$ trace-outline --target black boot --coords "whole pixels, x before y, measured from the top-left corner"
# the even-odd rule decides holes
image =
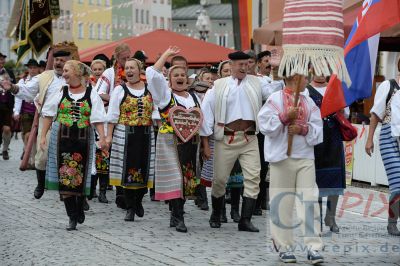
[[[131,189],[124,189],[123,191],[124,201],[126,205],[127,212],[125,217],[124,220],[127,221],[134,221],[136,208],[136,198],[137,190]]]
[[[143,198],[144,196],[147,192],[147,188],[141,188],[143,189],[138,189],[137,192],[135,199],[135,201],[136,207],[135,212],[138,217],[143,217],[144,215],[144,209],[142,203]]]
[[[209,209],[208,203],[208,199],[207,195],[206,186],[205,186],[201,184],[199,186],[199,191],[201,196],[202,202],[200,206],[198,207],[202,210],[208,211]]]
[[[85,201],[87,205],[86,197],[84,196],[77,196],[79,197],[74,197],[72,198],[76,198],[77,217],[77,222],[80,224],[84,223],[85,219],[85,212],[84,214],[85,208]]]
[[[118,186],[116,186],[116,197],[115,202],[118,208],[125,209],[126,209],[126,205],[124,197],[124,189],[122,187]]]
[[[108,182],[108,179],[106,175],[101,174],[99,177],[100,189],[99,195],[98,197],[98,201],[101,203],[107,203],[109,202],[107,198],[106,199],[106,194]]]
[[[91,175],[91,184],[90,193],[88,197],[87,196],[88,200],[92,200],[93,198],[97,197],[96,191],[97,179],[97,175]]]
[[[90,208],[90,207],[87,201],[86,196],[84,196],[83,203],[83,209],[84,211],[88,211]]]
[[[335,233],[339,233],[339,228],[335,221],[336,211],[338,200],[339,195],[331,195],[333,196],[328,196],[327,201],[326,215],[325,216],[324,222],[326,226],[330,227],[330,231]]]
[[[225,197],[223,197],[223,200],[221,213],[221,217],[220,219],[221,223],[228,223],[227,217],[226,214],[226,208]]]
[[[36,170],[38,184],[34,191],[34,196],[36,199],[40,199],[44,193],[45,185],[45,179],[46,171],[42,170]]]
[[[231,204],[231,190],[230,188],[226,188],[225,201],[226,204]]]
[[[170,200],[170,201],[172,208],[173,216],[175,219],[175,225],[176,231],[185,233],[187,232],[187,228],[184,222],[184,220],[183,213],[184,213],[183,209],[185,201],[182,199],[172,199],[174,200]]]
[[[243,197],[243,201],[242,205],[241,216],[238,226],[238,230],[240,231],[259,232],[259,229],[254,226],[251,222],[251,218],[254,211],[255,203],[256,203],[256,199],[249,198],[247,197]]]
[[[212,201],[212,213],[210,217],[209,223],[211,228],[219,228],[221,227],[221,223],[220,219],[221,217],[222,207],[225,195],[224,196],[217,198],[213,196],[211,197]]]
[[[388,225],[387,228],[389,234],[395,236],[400,236],[400,232],[397,227],[397,222],[399,218],[400,212],[400,200],[395,198],[389,202]]]
[[[231,213],[230,211],[231,219],[236,223],[238,223],[240,219],[239,210],[240,199],[241,193],[241,188],[231,188]]]
[[[67,231],[76,230],[77,222],[77,218],[78,214],[77,213],[76,199],[74,196],[70,196],[72,197],[64,198],[64,203],[68,217],[69,217],[69,223],[66,229]]]

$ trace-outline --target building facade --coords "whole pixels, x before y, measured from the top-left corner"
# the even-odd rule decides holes
[[[233,28],[232,13],[232,8],[231,4],[221,4],[220,1],[212,1],[204,5],[192,5],[172,10],[172,27],[174,32],[199,39],[202,37],[196,25],[199,16],[203,9],[205,10],[205,14],[209,16],[210,22],[210,29],[207,34],[206,41],[222,46],[230,48],[234,48]]]
[[[60,15],[58,19],[52,21],[53,35],[53,43],[58,43],[60,42],[73,40],[73,1],[59,1],[60,9]]]
[[[0,52],[6,55],[7,56],[7,60],[12,60],[16,61],[17,57],[15,53],[11,50],[12,45],[15,43],[15,40],[7,37],[7,30],[9,22],[12,12],[14,4],[14,0],[1,0],[0,3]]]
[[[113,0],[112,17],[112,39],[113,41],[121,39],[126,37],[131,36],[133,29],[133,9],[131,8],[135,2],[123,0]]]

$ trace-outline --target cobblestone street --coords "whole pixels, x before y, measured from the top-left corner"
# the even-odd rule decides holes
[[[115,191],[107,191],[107,197],[112,203],[102,204],[95,199],[89,202],[91,208],[86,214],[86,222],[82,225],[78,225],[78,231],[69,232],[65,230],[68,220],[63,203],[59,201],[59,197],[57,191],[47,191],[40,200],[33,199],[33,191],[36,184],[36,177],[34,171],[19,172],[19,159],[22,149],[22,142],[13,140],[10,153],[11,157],[9,161],[0,160],[0,253],[0,265],[162,265],[281,265],[270,240],[268,212],[261,216],[252,217],[254,224],[260,228],[260,233],[238,232],[237,225],[230,220],[219,229],[211,229],[208,222],[211,211],[200,211],[191,200],[185,204],[185,222],[188,228],[188,234],[179,233],[173,228],[169,228],[169,215],[168,206],[162,202],[152,202],[147,194],[144,200],[145,216],[129,223],[123,221],[126,212],[117,208],[113,201]],[[374,190],[349,187],[346,194],[338,204],[337,220],[341,233],[332,235],[324,226],[323,237],[326,247],[323,253],[326,265],[400,265],[400,237],[392,237],[387,234],[386,227],[387,210],[382,208],[387,197],[386,193]],[[306,253],[300,241],[295,253],[299,264],[307,264]],[[342,211],[338,209],[344,206],[348,208]],[[227,205],[228,214],[231,206]],[[301,230],[296,230],[298,237]]]

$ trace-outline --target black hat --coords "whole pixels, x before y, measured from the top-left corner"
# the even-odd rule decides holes
[[[28,67],[29,66],[34,66],[39,67],[39,64],[35,59],[31,58],[33,59],[29,59],[29,61],[24,65]]]
[[[144,61],[144,60],[148,59],[148,58],[144,52],[145,51],[139,50],[138,51],[137,50],[133,56],[133,58],[140,60],[140,61]]]
[[[249,55],[241,51],[238,51],[228,54],[228,58],[231,60],[245,60],[251,58]]]
[[[98,54],[94,56],[93,60],[99,59],[104,61],[106,63],[106,67],[109,68],[111,65],[110,59],[104,54]]]
[[[41,60],[40,59],[39,66],[45,68],[46,68],[47,63],[45,62],[47,61]]]
[[[215,64],[210,67],[210,72],[216,74],[218,73],[218,70],[219,64]]]
[[[60,50],[58,51],[53,53],[53,56],[54,58],[59,57],[70,56],[71,54],[71,53],[67,51]]]
[[[267,50],[265,51],[260,52],[257,56],[257,61],[261,60],[264,56],[271,56],[271,52]]]
[[[8,57],[0,52],[0,57],[4,58]]]

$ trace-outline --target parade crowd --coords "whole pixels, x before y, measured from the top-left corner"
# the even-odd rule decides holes
[[[310,64],[308,77],[297,74],[278,77],[278,66],[271,64],[271,52],[238,51],[227,55],[226,60],[217,65],[205,66],[192,74],[184,54],[174,45],[163,51],[154,65],[147,65],[145,51],[132,52],[127,44],[119,44],[115,49],[112,61],[103,54],[97,55],[89,65],[73,59],[73,53],[67,46],[49,51],[53,63],[38,62],[34,59],[28,60],[26,74],[17,82],[11,70],[4,68],[6,56],[0,53],[0,123],[2,134],[2,155],[4,160],[9,160],[8,153],[13,123],[20,122],[24,144],[21,158],[25,159],[29,169],[35,169],[38,183],[33,196],[39,200],[46,189],[58,190],[69,218],[67,230],[72,231],[85,221],[85,211],[89,209],[88,201],[97,196],[100,203],[109,203],[106,194],[116,192],[116,206],[126,210],[125,221],[132,222],[139,217],[145,219],[142,201],[148,191],[152,200],[167,202],[170,212],[170,227],[175,227],[178,232],[187,232],[184,207],[187,200],[193,200],[200,210],[209,211],[207,187],[211,188],[211,214],[209,220],[211,230],[222,227],[228,220],[226,207],[230,204],[230,217],[238,226],[239,231],[260,232],[251,219],[268,209],[273,244],[282,262],[297,262],[291,248],[294,244],[293,231],[300,226],[308,257],[312,264],[323,263],[321,229],[322,221],[334,233],[339,233],[340,229],[335,219],[338,200],[346,188],[342,122],[349,114],[348,108],[321,119],[320,109],[329,77],[317,76]],[[370,156],[374,149],[373,136],[378,123],[383,123],[379,140],[382,157],[388,178],[390,194],[387,231],[390,235],[400,236],[397,225],[400,209],[400,156],[399,147],[400,125],[400,104],[399,79],[384,81],[378,88],[371,114],[371,122],[366,151]],[[301,222],[297,227],[292,227],[294,210]],[[300,91],[297,99],[296,90]]]

